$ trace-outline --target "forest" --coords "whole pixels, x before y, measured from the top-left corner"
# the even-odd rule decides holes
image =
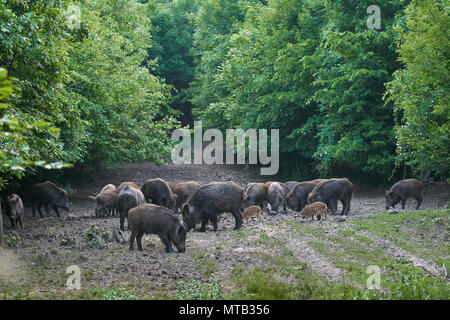
[[[48,168],[72,167],[77,172],[107,167],[122,162],[149,160],[164,164],[171,147],[170,132],[176,128],[192,125],[194,119],[202,120],[205,128],[280,129],[281,174],[302,180],[323,175],[344,175],[367,182],[386,181],[395,177],[425,175],[441,182],[449,177],[449,74],[448,70],[449,36],[448,1],[433,0],[417,1],[396,0],[379,2],[381,29],[368,29],[368,8],[374,1],[282,0],[263,1],[253,0],[162,0],[142,1],[130,0],[108,1],[1,1],[0,5],[1,129],[1,186]]]
[[[356,300],[367,299],[449,300],[450,228],[450,84],[448,63],[450,52],[450,0],[7,0],[0,0],[0,299],[90,299],[111,300],[146,299]],[[198,122],[203,130],[215,131],[215,146],[230,132],[258,132],[260,140],[246,140],[225,158],[241,160],[242,150],[250,156],[235,165],[209,161],[220,158],[220,150],[202,163],[175,163],[174,152],[179,147],[173,133],[187,133],[187,144],[210,150],[195,133]],[[276,174],[262,174],[268,159]]]

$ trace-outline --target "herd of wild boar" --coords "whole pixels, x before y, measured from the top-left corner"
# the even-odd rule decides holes
[[[123,232],[126,218],[130,232],[129,249],[134,251],[134,240],[136,239],[138,250],[142,250],[141,238],[145,234],[157,234],[165,246],[167,252],[174,252],[172,242],[179,252],[185,252],[186,233],[201,223],[200,231],[204,232],[209,221],[216,232],[218,228],[218,220],[221,213],[230,212],[235,220],[235,230],[240,229],[244,220],[248,222],[251,216],[255,215],[261,218],[261,212],[265,211],[269,214],[286,213],[287,208],[301,213],[302,218],[309,218],[318,220],[325,219],[328,213],[336,215],[338,200],[342,203],[341,215],[348,215],[355,186],[346,178],[320,179],[301,182],[291,181],[284,183],[279,182],[249,183],[243,188],[231,181],[225,182],[212,182],[202,186],[198,183],[193,181],[173,183],[157,178],[148,180],[140,187],[132,182],[123,182],[117,187],[109,183],[95,196],[90,197],[96,204],[95,217],[119,216],[120,228]],[[45,217],[40,209],[44,206],[47,218],[53,209],[60,218],[58,208],[69,210],[69,198],[67,192],[49,181],[33,185],[31,195],[33,218],[37,209],[41,217]],[[385,193],[387,210],[401,201],[403,210],[408,197],[414,197],[417,203],[416,209],[420,208],[423,198],[424,184],[417,179],[405,179],[396,183]],[[7,197],[7,212],[10,216],[13,227],[23,227],[24,206],[20,197],[16,193]]]

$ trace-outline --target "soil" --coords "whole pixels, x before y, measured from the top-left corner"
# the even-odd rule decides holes
[[[62,212],[62,218],[57,218],[54,212],[50,218],[32,217],[30,208],[26,206],[24,230],[19,231],[22,243],[17,251],[0,248],[0,283],[8,281],[39,287],[42,276],[47,280],[49,274],[55,274],[54,279],[45,283],[46,289],[61,288],[67,277],[64,272],[68,266],[75,264],[81,268],[82,288],[107,287],[130,282],[143,282],[148,289],[171,291],[176,289],[180,280],[195,279],[208,281],[208,265],[219,279],[229,279],[234,265],[257,266],[265,263],[257,253],[277,254],[277,248],[255,245],[243,245],[242,239],[233,231],[234,219],[228,212],[221,216],[218,233],[214,233],[210,224],[205,233],[194,231],[188,233],[185,254],[166,254],[164,247],[156,235],[145,235],[143,239],[143,252],[129,252],[127,243],[118,243],[112,239],[112,231],[120,225],[117,217],[94,218],[95,203],[87,198],[96,194],[105,184],[112,183],[117,185],[124,181],[132,181],[142,185],[145,180],[158,177],[168,181],[177,182],[193,180],[203,184],[213,181],[225,181],[232,180],[243,187],[249,182],[275,180],[274,177],[261,177],[256,168],[245,169],[241,166],[213,165],[177,165],[157,166],[152,163],[141,163],[122,166],[100,172],[96,180],[88,183],[76,181],[70,183],[75,192],[71,197],[71,212]],[[305,262],[329,281],[342,282],[344,271],[336,267],[307,244],[307,240],[289,236],[289,226],[280,222],[301,219],[299,214],[290,211],[286,214],[269,215],[264,213],[261,220],[254,218],[241,228],[251,230],[249,237],[257,237],[264,232],[270,239],[285,241],[288,247],[299,260]],[[348,220],[360,215],[374,214],[385,211],[384,189],[356,187]],[[433,209],[447,206],[449,198],[448,185],[427,186],[421,209]],[[394,256],[399,255],[422,267],[433,275],[439,276],[438,267],[396,247],[387,240],[377,238],[370,233],[366,234]],[[110,239],[102,239],[100,246],[90,245],[83,234],[94,223],[108,235]],[[321,222],[325,224],[330,232],[335,233],[341,226],[340,217],[336,216]],[[24,280],[21,276],[31,269],[35,276]],[[411,199],[407,201],[407,210],[412,210],[416,202]],[[130,233],[125,226],[127,239]]]

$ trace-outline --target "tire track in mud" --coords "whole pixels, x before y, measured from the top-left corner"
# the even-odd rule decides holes
[[[397,246],[392,242],[390,240],[379,237],[369,232],[360,232],[356,234],[358,234],[370,238],[376,245],[380,247],[389,255],[395,258],[401,258],[412,262],[416,266],[421,268],[430,274],[436,277],[442,277],[445,272],[443,267],[439,267],[434,263],[418,257],[414,255],[408,251],[401,248]]]
[[[267,225],[260,231],[264,231],[269,236],[275,239],[285,241],[288,247],[296,258],[302,262],[306,262],[313,272],[317,273],[322,276],[327,280],[333,282],[344,282],[344,277],[345,271],[336,267],[326,258],[317,252],[312,247],[308,245],[307,241],[299,238],[290,236],[288,230],[282,230],[284,232],[279,232],[280,230],[276,230]]]

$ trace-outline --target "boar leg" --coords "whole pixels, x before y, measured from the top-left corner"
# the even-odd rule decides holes
[[[206,217],[204,218],[202,218],[202,226],[201,224],[200,232],[205,232],[206,228],[206,224],[207,224],[209,219]]]
[[[406,198],[402,198],[401,200],[402,204],[402,209],[405,210]]]
[[[423,198],[419,196],[417,196],[416,198],[415,196],[416,202],[417,203],[415,208],[417,211],[422,203],[423,199]]]
[[[240,210],[234,210],[236,211],[232,211],[232,213],[235,219],[235,230],[239,230],[241,228],[242,224],[242,214],[238,211]]]
[[[330,211],[331,211],[331,215],[335,215],[337,208],[337,200],[333,199],[331,199],[328,205],[329,205]]]
[[[213,226],[214,230],[214,232],[217,232],[218,226],[217,220],[217,216],[214,216],[210,218],[210,220]]]
[[[53,208],[57,215],[57,217],[61,218],[59,217],[61,217],[59,212],[56,206],[53,207]]]
[[[23,217],[19,217],[18,220],[18,221],[20,224],[20,229],[23,229]]]
[[[162,241],[165,245],[166,249],[166,253],[173,253],[174,251],[174,250],[171,243],[170,239],[167,233],[164,233],[160,235],[161,242]]]
[[[46,217],[49,217],[50,216],[51,208],[53,208],[49,205],[46,205],[45,207],[46,213]]]
[[[133,231],[130,236],[129,245],[129,249],[130,251],[134,251],[134,241],[136,237],[137,233],[136,231]]]
[[[44,218],[44,216],[41,210],[41,206],[43,205],[38,205],[37,210],[38,208],[38,211],[42,218]]]
[[[138,250],[141,251],[143,250],[142,246],[142,242],[141,242],[143,234],[145,233],[141,232],[139,234],[138,232],[136,239],[138,247]]]
[[[122,212],[120,212],[120,230],[123,231],[124,231],[124,226],[125,214]]]

